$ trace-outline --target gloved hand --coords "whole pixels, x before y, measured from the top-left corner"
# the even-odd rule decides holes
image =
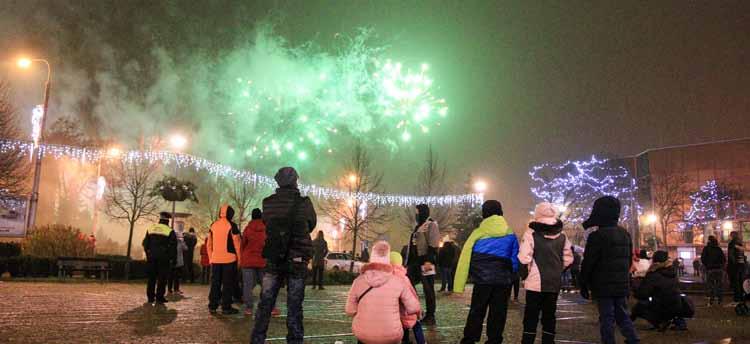
[[[586,288],[581,288],[580,293],[581,297],[588,300],[590,297],[589,290]]]

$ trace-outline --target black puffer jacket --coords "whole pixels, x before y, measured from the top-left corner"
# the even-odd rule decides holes
[[[721,248],[715,243],[710,242],[702,251],[701,256],[701,261],[706,270],[723,269],[724,265],[726,262],[726,258]]]
[[[630,281],[629,274],[633,253],[631,237],[625,228],[617,226],[601,227],[589,235],[585,249],[580,276],[581,288],[591,290],[593,297],[625,297],[629,295],[629,285]]]
[[[268,226],[266,230],[270,239],[270,232],[274,230],[271,226],[274,218],[287,217],[295,199],[299,199],[297,210],[294,215],[294,224],[290,239],[288,250],[289,250],[288,257],[291,261],[299,258],[306,263],[313,257],[312,242],[310,234],[317,224],[317,219],[315,210],[311,201],[308,197],[302,197],[298,189],[291,187],[285,187],[276,189],[276,193],[264,199],[262,203],[262,216],[263,220]]]

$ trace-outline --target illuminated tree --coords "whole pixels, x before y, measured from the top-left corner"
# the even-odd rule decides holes
[[[710,180],[700,187],[700,189],[689,196],[692,202],[691,208],[685,216],[685,223],[695,226],[703,226],[711,222],[723,220],[729,220],[733,218],[731,206],[732,201],[740,198],[739,191],[725,184],[721,184],[714,180]]]

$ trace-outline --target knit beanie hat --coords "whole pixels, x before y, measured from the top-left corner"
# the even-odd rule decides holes
[[[390,261],[391,265],[395,265],[399,266],[403,265],[403,259],[400,253],[398,252],[392,251],[390,254]]]
[[[533,221],[549,225],[555,225],[558,220],[556,216],[556,211],[553,205],[547,202],[539,203],[535,208]]]
[[[391,264],[390,259],[390,246],[387,242],[383,241],[378,241],[373,246],[369,261],[370,263],[374,263]]]
[[[653,254],[652,261],[654,263],[663,263],[665,262],[669,259],[668,254],[667,252],[663,251],[657,251]]]
[[[501,203],[496,200],[487,200],[482,205],[482,218],[487,218],[494,215],[503,216],[503,212]]]
[[[296,170],[292,167],[284,167],[279,169],[274,178],[277,183],[279,187],[283,188],[284,187],[292,187],[297,188],[298,175]]]

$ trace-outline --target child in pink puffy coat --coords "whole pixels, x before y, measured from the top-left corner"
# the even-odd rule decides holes
[[[367,344],[397,344],[401,342],[404,334],[400,308],[403,307],[405,315],[417,315],[421,310],[419,300],[413,288],[407,279],[394,272],[394,268],[390,262],[390,245],[384,241],[378,241],[373,247],[370,262],[361,268],[361,273],[354,282],[349,292],[345,311],[347,315],[354,316],[352,327],[353,334],[361,342]]]
[[[424,344],[426,343],[421,323],[419,322],[420,312],[416,314],[407,314],[406,309],[401,305],[400,309],[402,325],[404,329],[404,333],[402,341],[402,344],[410,344],[410,339],[409,330],[413,331],[415,336],[416,344]],[[393,267],[394,271],[393,273],[400,278],[404,279],[405,283],[409,284],[412,294],[416,297],[418,297],[414,288],[411,284],[407,276],[405,267],[403,267],[403,259],[399,252],[390,252],[390,262]]]

